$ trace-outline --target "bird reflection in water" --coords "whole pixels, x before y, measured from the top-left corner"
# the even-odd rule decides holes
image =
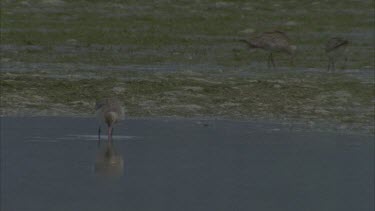
[[[123,175],[124,168],[124,164],[123,157],[119,154],[116,151],[113,142],[113,140],[111,140],[102,145],[98,145],[98,151],[96,155],[95,166],[94,170],[96,175],[107,176],[119,176]]]

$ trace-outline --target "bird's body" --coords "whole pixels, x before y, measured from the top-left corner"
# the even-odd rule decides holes
[[[325,51],[327,55],[328,59],[328,70],[329,72],[332,68],[333,72],[335,69],[335,59],[339,57],[342,57],[345,53],[345,52],[347,45],[348,47],[349,41],[340,37],[332,37],[334,38],[330,38],[325,45]]]
[[[270,53],[268,59],[267,63],[269,68],[271,65],[275,68],[275,64],[273,58],[273,53],[285,53],[292,56],[297,46],[291,45],[289,37],[283,32],[281,31],[272,31],[270,32],[264,32],[248,40],[239,40],[243,42],[244,42],[251,48],[257,48],[265,50],[269,52]]]
[[[99,136],[99,141],[100,139],[101,124],[106,124],[108,127],[108,139],[111,140],[113,128],[116,123],[124,118],[124,109],[121,103],[118,99],[114,98],[106,98],[96,102],[96,106],[95,107],[96,111],[96,115],[99,122],[99,132],[98,130]]]

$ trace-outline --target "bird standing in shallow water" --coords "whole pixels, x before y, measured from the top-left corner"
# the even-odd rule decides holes
[[[333,37],[328,40],[325,46],[325,51],[328,57],[328,71],[330,71],[332,69],[333,72],[335,69],[335,58],[340,56],[345,52],[346,48],[349,43],[349,41],[340,37]],[[345,62],[347,60],[346,56],[345,58]]]
[[[241,42],[245,42],[250,48],[257,48],[265,50],[269,52],[269,55],[267,61],[268,68],[272,67],[275,68],[275,63],[273,57],[273,53],[285,53],[291,56],[291,59],[293,59],[293,54],[296,49],[296,46],[292,45],[291,45],[289,37],[283,32],[281,31],[273,31],[269,32],[264,32],[259,35],[249,39],[249,40],[242,39]],[[293,63],[293,60],[290,61]]]
[[[97,101],[95,107],[96,111],[96,115],[99,121],[98,135],[99,141],[100,142],[101,125],[104,123],[107,125],[108,129],[108,141],[111,141],[112,139],[113,128],[116,123],[124,118],[124,109],[121,103],[118,99],[114,98],[105,98],[105,99]]]

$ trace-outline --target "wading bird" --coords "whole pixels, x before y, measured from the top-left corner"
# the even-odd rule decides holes
[[[102,124],[106,124],[108,128],[108,141],[111,141],[114,125],[116,123],[124,118],[124,109],[121,103],[118,99],[114,98],[106,98],[96,102],[95,108],[96,110],[96,115],[99,121],[98,136],[99,144],[100,142],[100,138],[101,128]]]
[[[345,53],[347,45],[349,44],[349,41],[340,37],[333,37],[328,40],[325,46],[325,51],[327,55],[328,59],[328,71],[332,70],[333,72],[335,69],[335,58],[342,56]],[[345,55],[345,60],[346,62],[347,58]]]
[[[293,54],[296,49],[296,46],[292,45],[291,46],[290,40],[286,34],[284,32],[280,31],[273,31],[269,32],[264,32],[254,37],[247,40],[245,39],[240,40],[241,42],[245,42],[249,47],[250,48],[256,48],[262,49],[269,52],[269,57],[268,55],[267,64],[268,68],[272,67],[275,68],[275,63],[273,58],[273,54],[276,53],[285,53],[291,56],[291,63],[293,63]]]

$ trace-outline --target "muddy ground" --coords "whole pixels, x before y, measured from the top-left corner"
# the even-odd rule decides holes
[[[323,122],[329,123],[336,129],[374,132],[374,34],[373,1],[271,1],[181,1],[177,2],[163,1],[128,1],[124,2],[43,0],[39,1],[5,1],[1,5],[1,112],[3,116],[35,116],[42,115],[85,116],[92,115],[95,100],[102,97],[115,95],[125,103],[128,117],[158,117],[162,116],[243,119],[266,119],[291,122],[300,121],[313,125]],[[278,68],[271,70],[266,67],[266,52],[249,50],[236,40],[256,33],[275,29],[282,30],[288,33],[297,50],[293,66],[287,55],[275,55]],[[323,49],[325,41],[331,36],[342,36],[351,41],[344,55],[349,59],[337,58],[337,72],[331,73],[326,72],[327,58]]]

